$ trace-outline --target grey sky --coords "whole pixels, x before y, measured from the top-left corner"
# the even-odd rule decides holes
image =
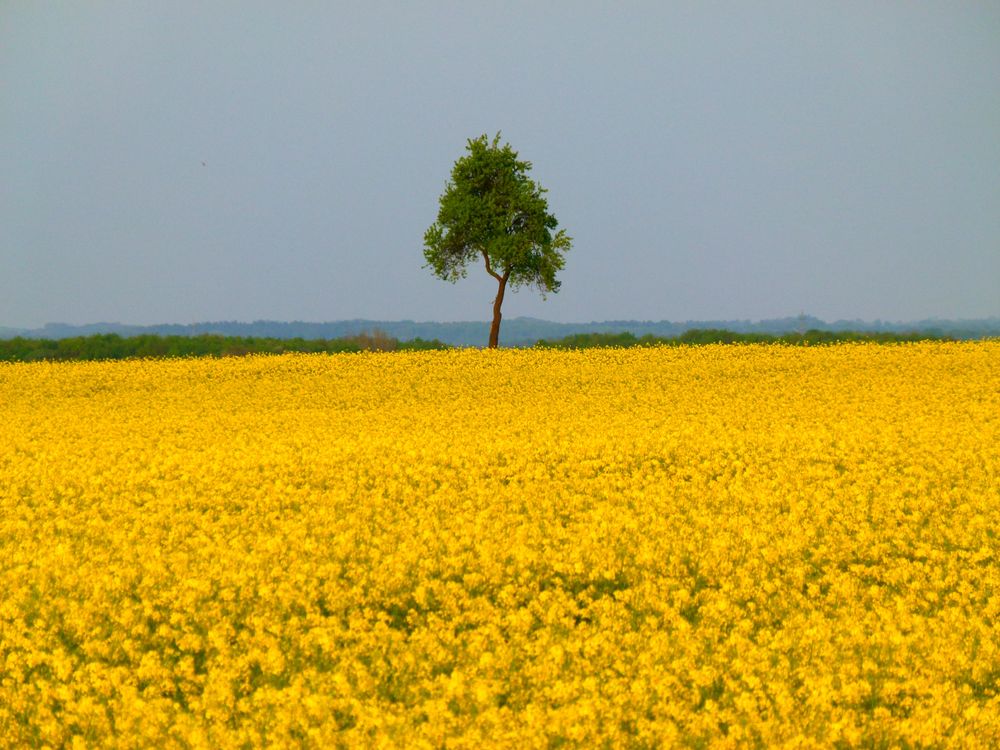
[[[148,323],[233,319],[332,320],[344,318],[486,320],[495,284],[479,267],[454,286],[422,270],[422,240],[453,162],[470,136],[498,131],[534,166],[533,176],[549,189],[549,206],[575,240],[560,292],[544,301],[528,290],[508,297],[503,312],[558,320],[762,318],[807,313],[826,318],[982,317],[1000,313],[1000,2],[381,3],[3,2],[0,12],[0,325],[35,326],[50,321]]]

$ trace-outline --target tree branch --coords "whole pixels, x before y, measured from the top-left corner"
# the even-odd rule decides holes
[[[501,276],[492,269],[488,255],[484,249],[482,253],[484,259],[487,272],[492,276],[499,282],[503,282],[505,278]],[[509,270],[507,274],[509,277]]]

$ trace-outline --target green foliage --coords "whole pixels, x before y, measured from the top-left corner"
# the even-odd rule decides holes
[[[548,210],[544,189],[527,176],[532,163],[519,159],[508,143],[501,146],[499,134],[490,142],[485,134],[467,142],[467,154],[457,160],[440,201],[437,221],[429,227],[424,236],[424,255],[428,266],[440,278],[453,282],[466,276],[468,263],[482,258],[489,273],[503,283],[509,283],[512,288],[531,285],[543,293],[558,291],[560,284],[555,275],[564,267],[564,256],[571,246],[571,238],[562,230],[555,231],[559,222]]]
[[[652,336],[647,336],[640,339],[630,332],[621,333],[583,333],[567,336],[560,339],[550,341],[542,339],[538,341],[537,346],[543,348],[575,349],[601,347],[628,347],[642,345],[646,339],[653,340]]]
[[[333,339],[319,339],[221,336],[212,334],[189,336],[148,334],[126,337],[114,333],[58,339],[42,339],[19,337],[0,341],[0,361],[56,361],[207,356],[218,357],[254,354],[278,354],[287,352],[322,353],[373,351],[418,351],[450,348],[437,339],[429,340],[418,338],[402,342],[377,329],[369,333]],[[540,339],[536,345],[543,348],[574,349],[609,347],[700,345],[716,343],[781,343],[791,345],[820,345],[848,341],[891,343],[925,340],[953,340],[927,331],[906,333],[809,330],[805,332],[776,335],[756,333],[736,333],[723,329],[691,329],[676,337],[658,337],[648,334],[638,337],[631,333],[581,333],[554,340]]]
[[[338,339],[288,339],[224,336],[209,334],[194,336],[162,336],[149,334],[124,338],[117,334],[100,334],[89,336],[58,339],[37,339],[20,337],[0,341],[0,361],[53,361],[188,357],[195,356],[238,356],[250,354],[278,354],[288,352],[315,353],[329,353],[369,351],[408,351],[449,348],[438,340],[414,339],[403,343],[377,330],[370,334],[366,333]]]
[[[779,343],[789,345],[819,345],[850,342],[898,343],[928,340],[953,340],[930,331],[901,333],[886,332],[828,331],[811,329],[803,333],[789,333],[778,335],[762,333],[739,333],[723,329],[691,329],[676,337],[657,337],[649,334],[639,337],[629,333],[599,333],[577,334],[554,340],[539,340],[536,345],[542,348],[573,349],[606,347],[704,345],[717,343],[736,344],[763,343]]]

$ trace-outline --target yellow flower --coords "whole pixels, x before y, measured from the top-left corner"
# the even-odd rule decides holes
[[[0,747],[433,747],[662,746],[996,745],[1000,714],[997,689],[1000,529],[1000,342],[811,347],[733,346],[580,351],[510,350],[0,365]]]

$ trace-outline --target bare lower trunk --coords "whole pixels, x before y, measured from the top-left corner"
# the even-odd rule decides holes
[[[482,254],[487,272],[497,280],[498,284],[498,292],[494,301],[493,312],[493,319],[490,332],[488,348],[497,348],[499,341],[499,332],[502,315],[501,310],[506,284],[510,276],[512,268],[505,269],[502,276],[492,267],[488,254],[484,248]]]
[[[501,308],[504,296],[508,275],[506,274],[499,279],[498,292],[493,305],[493,317],[489,339],[489,348],[498,348],[500,326],[502,317]]]

